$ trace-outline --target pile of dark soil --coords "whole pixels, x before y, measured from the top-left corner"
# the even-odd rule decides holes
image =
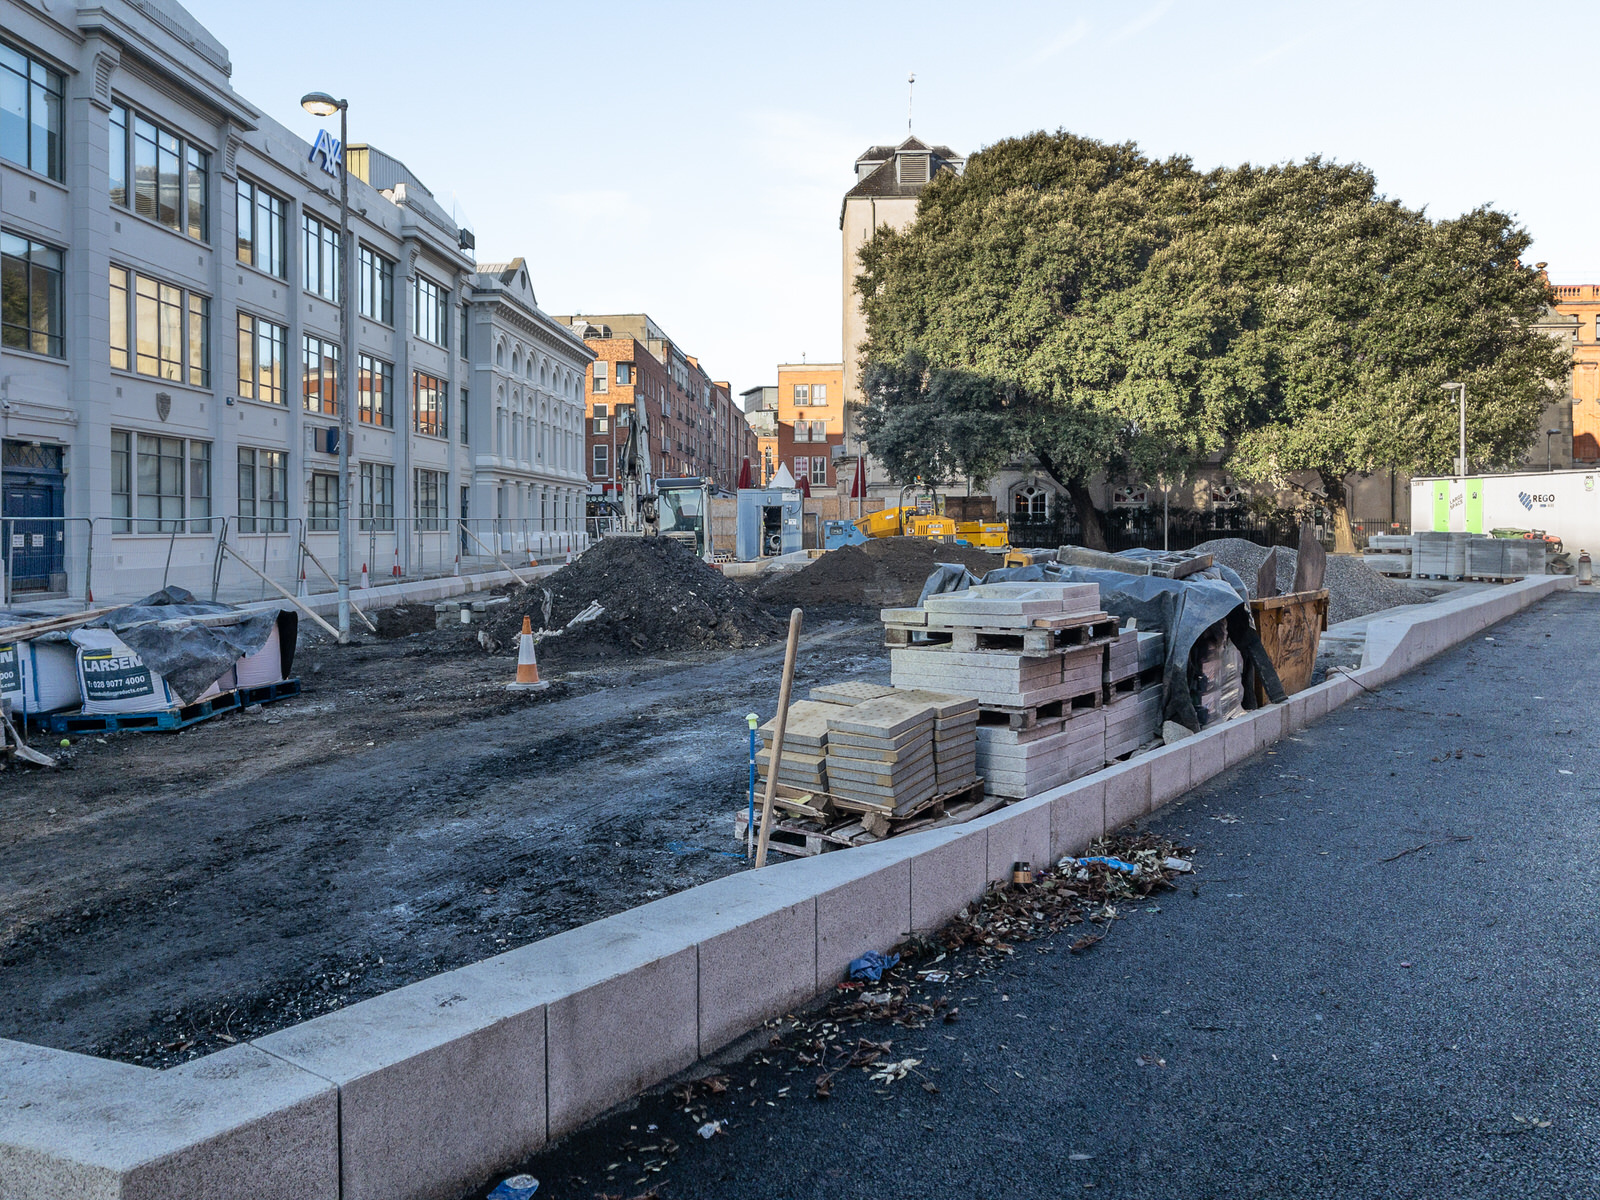
[[[374,611],[365,610],[377,627],[376,636],[382,638],[399,638],[433,631],[436,626],[436,616],[432,602],[395,606]],[[365,631],[365,626],[352,613],[352,627],[358,631]]]
[[[766,604],[822,605],[837,604],[889,607],[916,604],[927,577],[942,563],[960,564],[979,576],[1003,565],[1001,556],[971,547],[952,545],[915,537],[890,537],[827,552],[799,571],[785,571],[766,579],[756,590],[756,597]]]
[[[615,537],[604,539],[571,564],[529,588],[512,591],[509,604],[497,610],[483,628],[490,644],[514,650],[525,614],[535,628],[563,632],[540,639],[539,660],[555,666],[622,657],[759,646],[781,635],[784,626],[753,599],[750,593],[670,539],[662,537]],[[563,628],[595,602],[604,610],[596,619]],[[549,617],[544,615],[545,592],[550,596]]]

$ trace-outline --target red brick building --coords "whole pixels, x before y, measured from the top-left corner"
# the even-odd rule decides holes
[[[719,490],[734,491],[744,457],[757,460],[757,439],[734,400],[728,382],[711,380],[694,357],[686,354],[644,313],[600,316],[568,316],[555,318],[580,333],[597,358],[586,379],[585,461],[591,493],[603,491],[615,480],[616,455],[626,441],[633,416],[642,413],[649,442],[650,465],[654,477],[699,476],[710,478]]]

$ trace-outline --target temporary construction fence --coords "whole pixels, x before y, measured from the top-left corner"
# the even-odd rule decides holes
[[[335,521],[284,517],[143,518],[118,516],[87,518],[0,518],[0,545],[5,546],[2,602],[9,604],[67,600],[87,604],[137,599],[172,584],[213,599],[235,603],[274,598],[282,588],[292,594],[327,592],[336,588],[339,537]],[[527,566],[584,550],[592,540],[587,532],[533,519],[391,518],[353,520],[350,541],[351,587]]]

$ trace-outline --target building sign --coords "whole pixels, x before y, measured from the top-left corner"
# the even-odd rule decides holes
[[[136,655],[108,649],[82,651],[80,657],[82,683],[86,701],[103,703],[154,695],[154,686],[150,671]]]
[[[320,130],[308,156],[309,161],[317,164],[323,171],[331,176],[338,177],[342,164],[342,147],[339,139],[332,138],[326,130]]]

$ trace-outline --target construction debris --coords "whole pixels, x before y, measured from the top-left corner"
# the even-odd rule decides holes
[[[1396,606],[1426,602],[1430,594],[1383,577],[1366,566],[1361,559],[1347,555],[1330,555],[1327,559],[1324,583],[1330,595],[1328,621],[1337,623]],[[1232,568],[1246,581],[1253,582],[1260,566],[1268,555],[1268,548],[1239,538],[1223,538],[1202,543],[1194,549],[1211,554],[1216,564]],[[1284,547],[1276,547],[1278,592],[1288,592],[1293,589],[1298,557],[1295,551]]]
[[[771,642],[782,633],[783,624],[758,604],[750,593],[668,537],[606,537],[568,565],[533,586],[511,592],[509,603],[485,617],[483,644],[496,654],[515,650],[524,615],[542,635],[538,654],[546,668],[654,654],[757,646]]]
[[[829,551],[799,570],[782,572],[765,579],[756,590],[757,599],[770,604],[798,604],[804,607],[834,604],[880,607],[916,604],[925,581],[939,563],[960,564],[980,576],[1002,565],[999,556],[979,549],[916,537],[883,537]]]

